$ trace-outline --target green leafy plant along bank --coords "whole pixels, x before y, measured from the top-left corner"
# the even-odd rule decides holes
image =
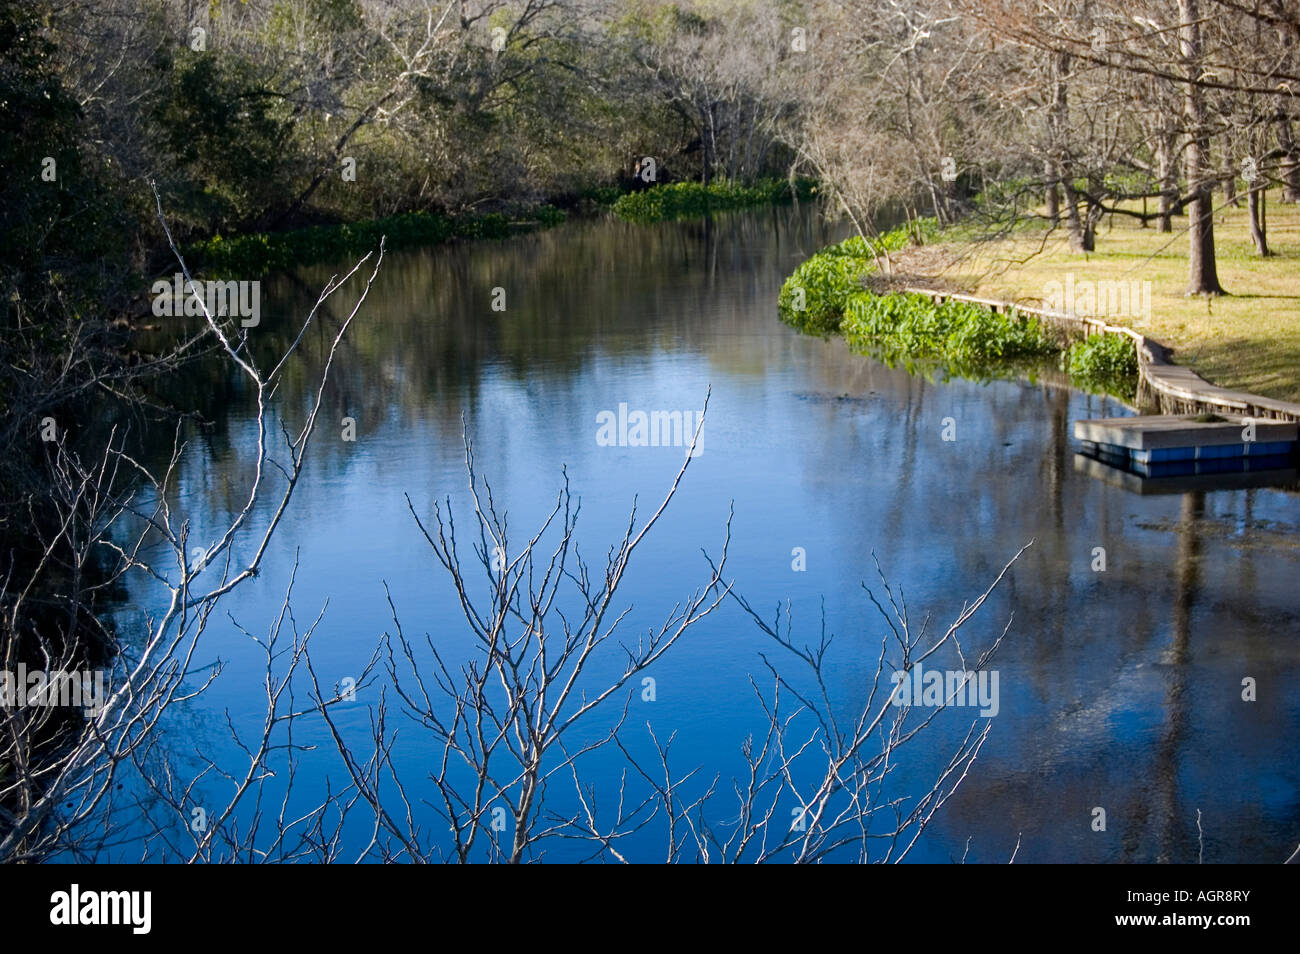
[[[802,263],[784,282],[777,301],[782,320],[803,332],[823,336],[841,333],[854,350],[866,353],[891,366],[901,364],[910,371],[928,371],[940,368],[958,376],[979,379],[1001,376],[1038,365],[1058,353],[1061,368],[1069,373],[1073,383],[1085,389],[1131,400],[1137,389],[1137,357],[1132,342],[1123,336],[1100,335],[1063,348],[1058,336],[1035,317],[1012,309],[999,313],[973,303],[952,300],[937,302],[922,294],[899,292],[877,294],[864,287],[862,278],[875,272],[882,255],[938,236],[938,223],[927,218],[896,228],[871,242],[858,235],[823,250]]]
[[[813,179],[796,179],[792,189],[790,181],[773,179],[761,180],[750,186],[729,182],[714,182],[707,185],[692,180],[661,185],[623,195],[612,206],[614,214],[623,220],[636,223],[646,223],[704,216],[716,212],[791,202],[796,198],[802,201],[810,200],[817,193]]]

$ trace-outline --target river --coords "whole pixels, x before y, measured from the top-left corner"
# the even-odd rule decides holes
[[[431,639],[455,663],[472,653],[454,593],[407,510],[406,494],[423,518],[447,495],[467,528],[462,424],[519,538],[552,506],[564,467],[581,507],[579,542],[596,559],[621,531],[635,496],[649,514],[675,475],[684,451],[597,440],[601,412],[697,411],[712,389],[698,453],[666,515],[637,554],[618,606],[632,606],[623,637],[632,640],[704,581],[734,506],[727,577],[766,616],[788,599],[798,644],[816,642],[823,622],[835,636],[826,672],[836,706],[862,704],[886,628],[861,586],[879,589],[873,557],[918,619],[945,626],[1028,543],[1033,542],[965,631],[972,646],[986,645],[1011,623],[995,658],[1000,698],[988,740],[963,785],[936,816],[909,859],[1008,861],[1062,862],[1279,862],[1293,852],[1300,830],[1300,495],[1268,489],[1140,496],[1074,469],[1073,419],[1128,413],[1116,402],[1037,381],[924,380],[849,352],[842,341],[800,336],[776,318],[777,289],[800,260],[845,234],[805,206],[652,226],[583,221],[512,239],[390,253],[338,360],[306,472],[261,574],[223,607],[250,631],[264,633],[276,614],[296,557],[295,611],[303,627],[325,609],[312,641],[313,666],[328,681],[356,675],[391,622],[385,584],[409,636]],[[653,669],[654,701],[635,693],[627,733],[675,734],[673,760],[727,780],[740,771],[739,748],[761,716],[748,677],[770,689],[760,652],[780,662],[780,651],[729,601],[687,633]],[[214,370],[174,385],[215,422],[192,441],[178,491],[200,541],[236,508],[252,462],[252,407],[233,376]],[[228,619],[212,622],[199,655],[227,667],[209,691],[167,721],[177,752],[197,742],[227,755],[223,711],[246,730],[260,725],[262,687],[257,653]],[[258,349],[275,350],[336,268],[314,267],[264,282]],[[933,773],[978,714],[970,710],[930,731],[901,756],[896,784],[905,792]],[[306,724],[298,740],[322,743],[304,757],[296,783],[306,801],[340,770],[321,726]],[[305,406],[325,336],[319,331],[277,397],[291,418]],[[432,766],[434,748],[409,727],[394,762],[415,784]],[[160,599],[141,577],[119,619],[128,632]],[[363,737],[379,688],[339,712],[345,730]],[[587,779],[614,797],[621,759],[595,758]],[[661,860],[662,852],[649,836],[627,842],[634,860]],[[547,858],[576,859],[588,852],[556,842]],[[1255,680],[1255,700],[1243,700],[1244,679]]]

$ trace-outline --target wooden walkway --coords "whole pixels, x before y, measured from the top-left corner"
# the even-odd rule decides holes
[[[1226,412],[1252,418],[1300,422],[1300,404],[1218,387],[1206,381],[1189,368],[1173,363],[1171,349],[1128,327],[1108,324],[1105,320],[939,290],[908,286],[904,291],[925,296],[936,302],[960,301],[983,306],[995,313],[1015,312],[1036,317],[1074,338],[1098,334],[1125,335],[1134,341],[1139,361],[1140,386],[1139,404],[1155,405],[1162,414],[1183,414],[1207,412]]]

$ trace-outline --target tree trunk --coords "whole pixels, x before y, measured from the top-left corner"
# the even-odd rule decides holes
[[[943,179],[941,187],[942,193],[942,200],[944,204],[946,218],[951,222],[955,222],[957,217],[957,184],[955,180],[951,181]]]
[[[1263,190],[1257,187],[1253,187],[1248,190],[1247,197],[1247,203],[1249,216],[1250,234],[1260,257],[1269,257],[1271,254],[1267,246],[1266,233],[1261,214],[1261,207]]]
[[[735,182],[737,177],[736,174],[736,154],[737,138],[735,130],[735,122],[734,117],[727,121],[726,128],[728,130],[727,141],[728,154],[727,161],[727,177],[729,182]]]
[[[1079,208],[1080,195],[1075,189],[1070,171],[1067,164],[1062,180],[1062,184],[1065,196],[1066,216],[1070,250],[1077,253],[1085,253],[1093,250],[1092,223],[1086,225],[1080,215]]]
[[[701,124],[702,184],[706,186],[710,185],[715,159],[715,104],[709,103],[705,108],[701,109]]]
[[[1105,211],[1100,204],[1094,205],[1089,201],[1084,223],[1084,234],[1085,250],[1090,252],[1095,250],[1096,230]],[[1099,190],[1093,188],[1094,193]]]
[[[1209,151],[1202,91],[1199,86],[1201,51],[1198,0],[1179,0],[1180,48],[1187,72],[1184,106],[1189,137],[1186,154],[1188,187],[1191,200],[1189,207],[1189,275],[1187,295],[1217,295],[1223,293],[1217,274],[1213,226],[1213,180],[1207,171]]]
[[[1293,137],[1290,118],[1283,118],[1279,123],[1279,144],[1284,153],[1280,174],[1283,184],[1281,202],[1292,203],[1300,202],[1300,151]]]
[[[1230,164],[1222,179],[1224,191],[1225,205],[1229,204],[1236,208],[1240,208],[1240,200],[1237,194],[1236,187],[1236,176]]]
[[[949,224],[946,214],[946,210],[941,192],[935,185],[932,178],[927,178],[927,187],[930,193],[932,206],[935,217],[941,226],[945,226]]]
[[[1068,53],[1060,53],[1055,56],[1052,65],[1054,84],[1052,101],[1049,116],[1052,156],[1052,172],[1060,184],[1064,197],[1066,221],[1069,247],[1073,252],[1080,253],[1092,251],[1092,243],[1079,212],[1080,197],[1074,186],[1074,171],[1066,140],[1068,133],[1068,89],[1066,80],[1070,70],[1070,57]]]
[[[1053,227],[1058,226],[1060,217],[1059,203],[1060,199],[1059,190],[1059,176],[1056,172],[1054,163],[1050,159],[1045,162],[1046,180],[1047,184],[1045,193],[1046,213]]]
[[[1166,126],[1161,128],[1157,146],[1157,160],[1160,192],[1157,225],[1158,232],[1172,233],[1172,209],[1177,190],[1172,136]]]

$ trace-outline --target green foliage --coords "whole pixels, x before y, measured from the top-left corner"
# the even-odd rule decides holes
[[[938,239],[942,231],[937,219],[933,217],[923,217],[900,225],[880,236],[875,242],[876,248],[891,251],[897,251],[909,246],[928,244]]]
[[[344,31],[357,29],[363,22],[362,10],[358,0],[307,0],[299,5],[280,0],[272,8],[268,21],[268,29],[274,33],[284,34],[293,40],[300,18],[304,18],[312,31],[340,33]]]
[[[214,275],[246,278],[310,263],[363,254],[377,248],[382,236],[388,249],[441,243],[453,239],[505,238],[521,228],[499,212],[476,216],[450,216],[425,212],[411,212],[372,221],[332,226],[321,226],[284,232],[249,234],[227,238],[219,236],[196,243],[186,252],[195,265]],[[563,223],[565,212],[544,204],[532,212],[535,222],[544,227]]]
[[[774,204],[791,201],[793,197],[788,180],[769,179],[747,186],[726,182],[715,182],[706,186],[693,180],[655,186],[642,191],[625,194],[613,202],[613,213],[628,222],[647,223],[704,216],[714,212]],[[797,179],[794,192],[802,200],[810,199],[816,192],[815,182],[808,179]]]
[[[1134,342],[1126,335],[1098,334],[1086,338],[1072,345],[1061,357],[1061,367],[1069,373],[1074,383],[1090,391],[1111,394],[1126,400],[1131,399],[1136,391],[1139,365]]]
[[[551,227],[559,225],[565,222],[567,216],[564,211],[552,205],[545,204],[536,208],[533,213],[533,216],[537,222],[546,227]]]
[[[885,250],[896,251],[909,244],[934,240],[940,232],[936,220],[928,219],[905,224],[870,242],[858,235],[825,249],[801,264],[783,285],[777,302],[782,319],[802,331],[822,335],[840,332],[855,350],[866,352],[890,365],[901,364],[911,371],[927,371],[941,367],[963,377],[983,379],[1032,365],[1059,350],[1053,335],[1038,319],[1011,311],[996,313],[981,305],[957,301],[935,302],[923,295],[902,293],[875,295],[863,286],[862,279],[876,268],[876,256]],[[1115,381],[1132,380],[1117,372],[1121,357],[1114,344],[1089,344],[1079,364],[1079,374],[1112,374]],[[1131,344],[1128,349],[1134,373],[1136,359]]]
[[[33,450],[27,427],[35,414],[59,407],[64,396],[76,390],[85,367],[107,375],[113,358],[101,352],[106,336],[100,316],[122,303],[120,290],[128,285],[130,243],[134,234],[116,188],[121,180],[98,146],[87,142],[84,113],[61,76],[56,47],[45,25],[52,14],[48,2],[0,3],[0,249],[0,459],[0,488]],[[0,503],[0,524],[7,505]]]
[[[579,192],[578,196],[579,200],[586,200],[601,206],[612,206],[625,194],[624,190],[615,185],[608,185],[587,188]]]
[[[1144,171],[1136,171],[1124,169],[1110,170],[1104,175],[1104,187],[1113,194],[1140,193],[1158,187],[1156,180],[1151,174]]]
[[[861,277],[875,269],[876,255],[883,251],[896,251],[913,244],[923,244],[936,238],[940,229],[936,220],[928,217],[895,228],[871,242],[860,236],[855,236],[823,250],[801,264],[783,285],[778,298],[778,308],[783,320],[804,332],[824,335],[837,331],[850,298],[862,292]]]
[[[849,297],[840,330],[853,347],[893,358],[905,356],[931,360],[962,368],[978,368],[1041,356],[1057,350],[1037,319],[1012,313],[995,313],[982,306],[958,301],[935,302],[922,295],[897,293],[880,296],[863,291]]]
[[[784,320],[804,332],[824,335],[838,331],[850,297],[861,292],[860,278],[873,267],[870,256],[863,257],[842,249],[843,243],[804,261],[783,285],[778,297],[778,307]]]
[[[4,250],[0,271],[4,302],[35,299],[53,290],[45,287],[45,271],[53,266],[63,275],[64,283],[57,294],[66,299],[70,292],[80,298],[91,298],[105,268],[94,260],[123,250],[121,227],[111,196],[105,195],[104,172],[82,152],[81,110],[60,79],[55,47],[43,31],[42,22],[50,13],[45,3],[0,4],[0,171],[0,243]],[[42,177],[47,168],[54,178]]]
[[[292,192],[292,166],[284,163],[284,153],[293,136],[293,119],[284,109],[282,97],[272,95],[257,66],[235,54],[212,55],[185,50],[165,65],[167,82],[154,104],[151,119],[175,166],[175,185],[167,190],[166,203],[181,219],[216,230],[249,222]]]
[[[1022,207],[1027,203],[1031,204],[1039,201],[1044,190],[1038,179],[1027,176],[1015,176],[986,183],[980,192],[974,195],[970,201],[976,210],[992,213],[1013,207]]]

